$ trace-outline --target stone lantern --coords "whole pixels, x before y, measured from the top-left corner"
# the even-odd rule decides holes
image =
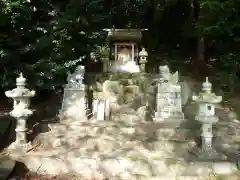
[[[197,155],[199,158],[208,159],[213,159],[218,158],[222,159],[224,156],[216,152],[216,151],[212,146],[212,140],[213,136],[212,129],[212,125],[218,122],[219,120],[218,116],[215,115],[215,105],[220,103],[222,100],[222,96],[218,96],[213,93],[212,92],[212,85],[208,80],[208,76],[205,81],[202,85],[202,92],[197,96],[193,96],[192,99],[197,103],[198,109],[196,117],[195,115],[195,120],[196,120],[202,124],[201,132],[202,130],[201,137],[202,142],[201,144],[201,148],[196,151]]]
[[[141,72],[145,72],[145,66],[147,62],[148,54],[146,50],[144,49],[146,48],[142,48],[142,49],[139,53],[139,60],[141,71]]]
[[[27,150],[29,145],[27,142],[26,134],[27,130],[26,122],[28,117],[30,117],[33,113],[33,111],[29,109],[30,102],[30,98],[34,97],[35,95],[35,91],[31,91],[25,87],[26,83],[26,79],[24,78],[22,72],[19,77],[16,80],[16,88],[12,90],[4,92],[6,96],[13,99],[13,110],[9,113],[12,117],[16,118],[17,122],[15,132],[16,130],[16,138],[15,142],[10,145],[8,149],[14,149],[26,151]]]

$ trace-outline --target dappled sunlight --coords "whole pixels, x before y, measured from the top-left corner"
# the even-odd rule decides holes
[[[105,120],[98,120],[95,114],[89,118],[87,107],[89,92],[80,88],[72,89],[67,86],[65,88],[62,105],[58,118],[48,118],[38,121],[33,127],[32,145],[39,144],[25,154],[17,152],[9,152],[11,157],[26,164],[30,171],[42,174],[48,174],[57,175],[61,173],[65,173],[76,172],[82,175],[90,174],[94,176],[120,177],[124,176],[131,177],[149,177],[156,178],[161,177],[170,178],[190,176],[193,177],[206,177],[217,169],[219,169],[218,164],[223,161],[210,159],[200,160],[196,153],[200,150],[202,145],[201,133],[201,123],[195,120],[195,117],[198,113],[198,103],[192,103],[190,99],[191,98],[193,89],[183,77],[179,77],[184,84],[178,83],[178,73],[169,75],[169,82],[156,81],[156,75],[146,74],[140,77],[133,74],[115,74],[103,73],[102,77],[106,78],[106,81],[102,80],[97,83],[93,81],[93,99],[102,98],[103,101],[109,100],[109,117],[103,116]],[[237,147],[238,139],[233,140],[232,136],[238,136],[238,129],[239,125],[238,121],[227,121],[225,111],[220,111],[224,113],[217,112],[220,118],[213,131],[214,137],[213,147],[218,150],[217,141],[223,146],[226,144],[231,144],[230,148]],[[230,168],[229,172],[235,171],[234,167],[231,163],[222,165]],[[96,110],[104,112],[108,110],[104,108]],[[96,97],[96,91],[102,95]],[[161,99],[156,94],[165,96]],[[161,83],[165,83],[164,89]],[[227,133],[222,137],[221,133]],[[55,119],[58,121],[53,121],[50,119]],[[157,102],[160,106],[156,107]],[[78,96],[75,96],[77,90]],[[165,113],[156,113],[161,111]],[[159,120],[156,116],[160,116]]]

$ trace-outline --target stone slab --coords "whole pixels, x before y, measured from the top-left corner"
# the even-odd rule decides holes
[[[196,147],[196,146],[190,149],[189,150],[190,153],[195,155],[195,160],[198,161],[213,161],[217,162],[221,161],[225,161],[227,160],[227,156],[222,153],[217,151],[213,148],[212,148],[209,150],[204,150],[200,147]]]

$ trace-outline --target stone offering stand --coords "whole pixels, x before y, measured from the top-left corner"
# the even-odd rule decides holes
[[[190,93],[184,96],[182,91],[188,92],[183,82],[179,81],[178,73],[171,73],[167,66],[158,67],[163,71],[154,76],[146,73],[105,73],[93,76],[86,74],[83,66],[79,66],[73,74],[68,76],[68,84],[66,85],[58,123],[48,124],[50,132],[40,133],[28,149],[13,151],[11,147],[5,149],[11,158],[23,162],[33,172],[44,174],[52,174],[75,173],[88,177],[96,177],[100,179],[105,177],[129,180],[136,179],[201,179],[206,180],[210,173],[231,174],[237,171],[236,164],[230,159],[203,158],[198,156],[199,145],[196,140],[196,136],[200,138],[201,125],[197,121],[203,113],[206,120],[216,116],[215,111],[211,111],[210,115],[202,109],[196,97],[200,100],[201,95],[192,97],[198,104],[187,103],[183,99],[191,98]],[[203,127],[202,139],[217,136],[211,146],[223,150],[225,141],[230,145],[236,144],[228,134],[223,138],[217,134],[224,129],[220,129],[206,134]],[[30,94],[17,94],[18,102],[29,102],[28,99],[34,95],[33,90]],[[201,103],[216,107],[215,103],[207,95]],[[27,110],[30,103],[26,103],[21,109]],[[22,142],[26,145],[26,141],[16,141],[20,148]],[[207,80],[203,87],[211,88]],[[165,108],[169,117],[161,111]],[[220,120],[219,124],[224,127],[224,121]],[[35,146],[34,142],[40,142],[39,146]],[[224,113],[219,113],[224,119]],[[7,97],[12,97],[6,92]],[[13,109],[18,109],[16,104]],[[85,77],[85,84],[82,82]],[[20,79],[24,79],[21,74]]]

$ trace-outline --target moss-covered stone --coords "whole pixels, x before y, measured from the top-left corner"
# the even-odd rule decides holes
[[[155,88],[152,84],[152,79],[153,79],[151,74],[143,73],[137,73],[133,74],[129,73],[101,73],[103,74],[88,75],[91,77],[87,77],[88,81],[87,80],[88,86],[93,87],[93,98],[96,99],[104,97],[104,98],[109,100],[111,104],[115,105],[109,107],[116,107],[120,108],[124,107],[124,109],[128,108],[132,109],[136,111],[136,114],[139,108],[146,111],[148,109],[143,107],[147,105],[153,107],[149,109],[153,109],[155,101],[154,102],[155,96]],[[141,111],[140,117],[143,117],[143,111]]]

